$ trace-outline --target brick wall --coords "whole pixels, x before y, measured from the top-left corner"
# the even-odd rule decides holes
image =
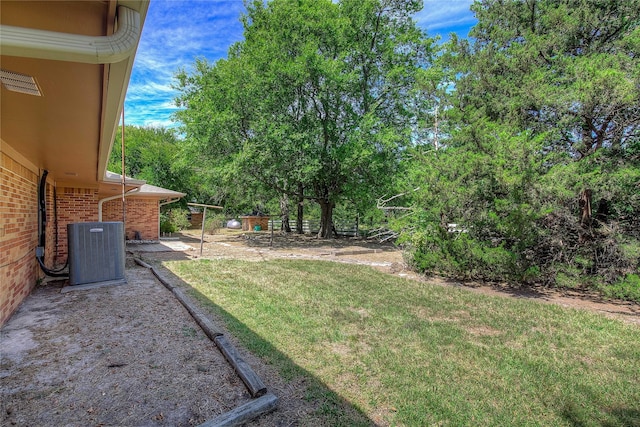
[[[126,238],[130,240],[135,239],[135,231],[139,232],[141,239],[146,240],[158,240],[159,210],[159,202],[157,199],[126,197],[126,221],[125,228]],[[103,203],[103,221],[122,221],[123,217],[122,212],[122,202],[120,198]]]
[[[61,263],[66,262],[68,253],[67,234],[67,226],[69,223],[84,222],[94,222],[98,220],[98,189],[62,187],[64,188],[57,188],[57,218],[58,242],[57,255],[56,262]]]
[[[4,323],[33,288],[38,277],[38,268],[35,259],[35,248],[38,243],[38,176],[33,169],[19,162],[4,152],[0,152],[0,326]]]
[[[42,274],[35,258],[35,249],[39,244],[38,225],[38,190],[39,180],[38,169],[24,160],[12,150],[0,151],[0,326],[5,323],[22,301],[31,291]],[[45,194],[47,209],[45,264],[49,267],[57,267],[63,265],[67,258],[67,224],[78,222],[92,222],[98,220],[98,189],[59,187],[55,189],[51,182],[47,182]],[[158,240],[159,204],[157,199],[127,198],[127,217],[126,232],[129,239],[133,239],[137,230],[145,240]],[[120,199],[103,204],[103,221],[122,221],[122,207]]]

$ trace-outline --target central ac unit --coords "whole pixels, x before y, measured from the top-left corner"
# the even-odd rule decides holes
[[[115,281],[125,281],[125,252],[124,227],[122,222],[88,222],[84,223],[72,223],[67,225],[69,260],[69,285],[79,285],[98,282]]]

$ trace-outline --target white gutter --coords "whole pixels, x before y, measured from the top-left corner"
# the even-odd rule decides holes
[[[122,193],[117,195],[108,197],[99,200],[98,205],[98,222],[102,222],[102,211],[103,203],[107,201],[114,200],[123,197]],[[129,196],[139,192],[140,191],[140,187],[135,188],[129,191],[124,194],[124,197],[128,197]]]
[[[180,200],[180,199],[185,196],[180,196],[182,197],[178,197],[170,199],[164,201],[159,203],[160,208],[161,207],[169,204],[174,203]]]
[[[95,64],[104,64],[120,62],[134,53],[138,42],[141,30],[140,14],[136,11],[123,6],[117,6],[118,30],[110,36],[88,36],[4,25],[0,25],[0,48],[2,55],[55,60]]]

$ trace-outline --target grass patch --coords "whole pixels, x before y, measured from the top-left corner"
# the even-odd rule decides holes
[[[610,285],[602,285],[599,289],[607,297],[625,300],[634,301],[640,303],[640,275],[636,274],[629,274]]]
[[[617,426],[640,425],[640,328],[590,313],[530,301],[484,296],[461,289],[436,286],[386,275],[367,267],[325,262],[277,260],[257,263],[227,260],[171,261],[164,265],[192,286],[200,300],[223,318],[228,328],[251,352],[276,365],[285,378],[308,377],[307,399],[317,404],[316,418],[303,421],[308,425],[365,425],[374,422],[395,425],[515,425]]]

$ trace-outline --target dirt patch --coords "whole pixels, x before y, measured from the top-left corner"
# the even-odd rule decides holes
[[[206,337],[179,302],[146,270],[127,262],[127,284],[60,294],[61,282],[35,289],[1,331],[2,353],[0,372],[2,411],[0,415],[1,424],[8,426],[103,426],[186,426],[197,425],[249,401],[250,397],[244,385],[211,341]]]
[[[309,235],[283,234],[277,232],[272,235],[268,232],[242,232],[224,229],[213,235],[205,234],[201,255],[200,250],[200,232],[196,230],[187,231],[180,234],[177,240],[164,242],[168,245],[175,245],[178,241],[191,247],[180,252],[170,251],[147,251],[146,245],[128,245],[127,249],[133,252],[153,253],[153,259],[165,260],[206,258],[211,259],[239,259],[251,261],[258,261],[270,259],[303,259],[326,260],[337,262],[362,264],[387,270],[391,269],[400,274],[404,269],[403,253],[391,244],[381,244],[363,239],[345,238],[322,240]]]
[[[640,305],[632,302],[616,300],[606,300],[595,292],[537,286],[517,287],[502,283],[464,282],[438,277],[420,278],[418,280],[426,280],[430,283],[446,286],[462,287],[471,291],[487,295],[534,300],[544,303],[555,304],[568,308],[592,311],[623,322],[640,325]]]

